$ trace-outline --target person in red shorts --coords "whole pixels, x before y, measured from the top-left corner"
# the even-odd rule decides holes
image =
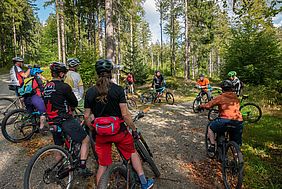
[[[141,189],[150,189],[154,184],[154,179],[146,179],[141,162],[134,146],[134,138],[138,138],[138,134],[128,109],[127,106],[125,95],[123,88],[111,82],[113,65],[111,61],[103,59],[97,61],[95,67],[98,77],[99,77],[94,87],[89,88],[86,93],[84,106],[85,110],[84,115],[86,124],[91,128],[95,127],[94,131],[96,132],[96,150],[98,157],[99,166],[96,178],[97,178],[97,186],[101,177],[106,170],[108,166],[112,164],[112,159],[111,154],[112,146],[113,142],[122,154],[127,160],[131,159],[132,164],[138,175],[141,183]],[[99,121],[104,122],[109,122],[109,125],[113,125],[113,129],[108,130],[99,125]],[[128,127],[132,128],[132,134],[129,132]],[[91,119],[91,114],[94,114],[94,119]],[[110,123],[111,119],[113,123]],[[103,135],[100,133],[104,132]]]

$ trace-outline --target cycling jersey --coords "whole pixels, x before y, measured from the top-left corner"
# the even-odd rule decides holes
[[[70,70],[70,71],[67,72],[65,81],[64,82],[70,85],[78,101],[80,101],[82,99],[84,91],[83,86],[83,84],[80,74],[76,72]]]
[[[243,121],[241,112],[240,111],[240,102],[238,98],[235,93],[231,92],[226,92],[216,97],[212,100],[206,104],[200,106],[206,109],[209,109],[215,106],[218,106],[219,110],[219,117],[231,120]]]
[[[161,74],[158,78],[158,76],[154,76],[152,87],[159,88],[161,88],[163,84],[164,80],[164,78]]]
[[[59,120],[72,118],[71,109],[72,108],[77,107],[78,103],[77,99],[72,90],[70,86],[62,81],[56,80],[52,80],[46,84],[43,95],[44,97],[44,101],[46,108],[46,112],[49,118]]]
[[[202,80],[198,79],[197,84],[200,86],[206,86],[208,87],[202,90],[207,91],[210,90],[208,88],[210,84],[209,80],[206,78],[205,78]]]
[[[24,72],[21,67],[14,65],[10,70],[11,85],[20,86],[22,85],[24,81],[24,77],[22,75]]]
[[[233,87],[235,93],[239,96],[241,92],[241,83],[238,77],[235,77],[234,80],[231,80]]]

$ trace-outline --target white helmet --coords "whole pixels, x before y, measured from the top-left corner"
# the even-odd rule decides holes
[[[69,58],[67,61],[68,66],[71,67],[75,67],[79,65],[80,65],[80,61],[76,58]]]

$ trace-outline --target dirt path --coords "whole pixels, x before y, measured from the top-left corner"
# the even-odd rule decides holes
[[[152,107],[151,109],[145,117],[136,124],[148,143],[154,155],[154,159],[161,172],[161,178],[157,180],[156,186],[153,188],[160,189],[186,189],[209,188],[216,188],[204,182],[199,177],[198,171],[195,167],[195,165],[201,165],[201,163],[207,161],[204,152],[204,128],[207,123],[206,117],[192,113],[191,103],[184,103],[171,106],[163,104],[159,106]],[[29,149],[22,144],[14,144],[10,143],[3,138],[2,134],[0,134],[0,189],[14,189],[22,188],[23,184],[23,175],[30,158],[27,154]],[[0,94],[3,94],[7,91],[5,79],[8,76],[0,76]],[[78,184],[78,188],[88,188]],[[88,164],[92,164],[90,160]]]

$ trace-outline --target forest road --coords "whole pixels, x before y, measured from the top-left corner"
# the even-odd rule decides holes
[[[151,107],[150,111],[140,120],[136,123],[138,128],[144,137],[152,151],[155,161],[161,172],[161,177],[156,182],[155,189],[186,189],[215,188],[214,185],[200,184],[205,183],[194,178],[199,175],[192,165],[208,160],[205,155],[204,138],[205,127],[207,123],[207,119],[204,115],[200,115],[192,113],[191,102],[172,105],[163,104]],[[30,153],[29,145],[15,144],[9,142],[3,138],[2,134],[0,134],[0,189],[19,189],[23,188],[23,179],[25,169],[30,159],[29,151]],[[0,75],[0,95],[11,96],[7,86],[7,75]],[[75,188],[92,188],[93,184],[82,184],[82,181],[77,183]],[[88,165],[92,169],[92,158],[89,158]],[[91,183],[94,183],[94,177],[87,180]],[[36,135],[32,140],[40,138]],[[46,140],[51,141],[51,137]]]

